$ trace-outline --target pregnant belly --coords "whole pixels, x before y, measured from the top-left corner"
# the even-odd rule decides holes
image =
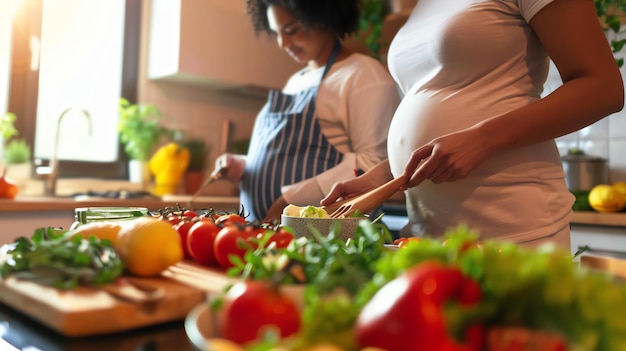
[[[412,151],[437,137],[466,128],[476,123],[480,117],[485,115],[485,111],[479,112],[480,104],[473,104],[461,103],[458,99],[439,93],[422,92],[415,94],[409,93],[403,99],[395,112],[394,117],[390,126],[388,142],[389,159],[394,174],[398,174],[410,156]]]

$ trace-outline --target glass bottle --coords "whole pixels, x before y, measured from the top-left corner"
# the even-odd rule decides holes
[[[143,207],[84,207],[80,208],[75,208],[75,221],[69,229],[73,229],[81,225],[94,222],[103,221],[119,221],[130,220],[135,218],[149,215],[148,209]]]

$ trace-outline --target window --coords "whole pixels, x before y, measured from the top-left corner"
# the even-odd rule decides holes
[[[120,96],[135,102],[136,96],[141,0],[57,0],[53,1],[35,0],[10,0],[19,4],[13,20],[11,65],[8,94],[8,111],[14,112],[18,117],[17,127],[21,136],[34,146],[34,157],[44,159],[43,164],[51,157],[59,116],[66,109],[72,107],[88,110],[91,116],[92,135],[88,134],[89,125],[86,118],[75,112],[68,113],[60,123],[60,140],[58,151],[60,177],[71,177],[127,178],[127,160],[117,138],[117,106]]]

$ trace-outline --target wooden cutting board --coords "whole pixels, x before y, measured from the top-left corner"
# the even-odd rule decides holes
[[[171,321],[184,319],[192,308],[207,300],[207,292],[221,290],[233,280],[218,270],[206,268],[191,262],[181,262],[167,270],[160,277],[150,278],[132,277],[143,285],[158,287],[164,289],[164,296],[157,301],[146,304],[133,303],[116,297],[105,291],[90,287],[81,287],[73,290],[65,291],[10,277],[0,281],[0,302],[9,306],[40,322],[61,334],[72,337],[113,333]]]

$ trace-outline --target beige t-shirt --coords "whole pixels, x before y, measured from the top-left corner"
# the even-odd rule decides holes
[[[328,193],[335,182],[353,177],[354,169],[367,170],[387,158],[387,134],[393,114],[400,100],[399,90],[385,67],[378,61],[369,56],[355,53],[333,64],[320,85],[316,100],[316,115],[323,133],[331,144],[344,155],[340,164],[314,177],[282,188],[283,196],[288,203],[298,205],[318,205],[320,200]],[[294,74],[287,82],[283,92],[292,94],[303,89],[319,84],[324,68],[314,70],[304,69]]]
[[[391,43],[388,60],[390,71],[405,95],[392,121],[388,142],[390,164],[394,175],[401,174],[412,151],[439,136],[471,126],[483,120],[530,104],[539,99],[548,71],[548,56],[528,23],[532,17],[553,0],[420,0],[408,19]],[[525,147],[500,151],[490,156],[464,180],[437,184],[427,181],[406,192],[410,223],[412,234],[440,236],[448,229],[464,223],[476,230],[484,237],[496,237],[517,242],[532,240],[553,234],[569,224],[573,197],[566,188],[560,156],[553,140]]]

